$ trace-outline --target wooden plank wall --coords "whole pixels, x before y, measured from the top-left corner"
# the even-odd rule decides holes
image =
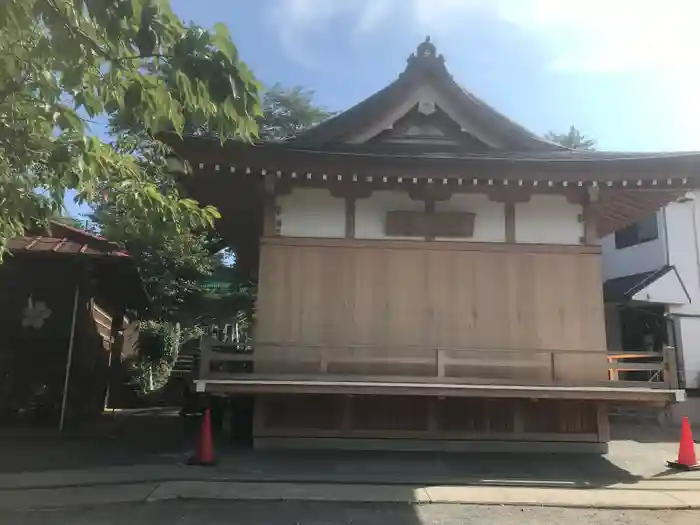
[[[545,365],[556,382],[576,384],[603,381],[606,377],[605,338],[600,255],[582,247],[537,247],[529,251],[521,245],[483,245],[478,249],[466,243],[446,243],[366,241],[345,246],[338,240],[324,245],[324,240],[267,239],[262,245],[257,312],[256,341],[260,343],[323,346],[334,348],[367,347],[390,355],[404,349],[510,349],[555,351]],[[484,378],[494,372],[483,369]]]

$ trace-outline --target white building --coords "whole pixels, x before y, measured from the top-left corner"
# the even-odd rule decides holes
[[[698,211],[700,192],[689,193],[660,211],[603,239],[603,268],[608,344],[609,350],[658,350],[665,343],[677,347],[681,385],[688,389],[700,389],[700,231]]]

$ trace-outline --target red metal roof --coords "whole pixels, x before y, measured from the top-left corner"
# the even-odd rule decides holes
[[[79,228],[74,227],[59,221],[52,220],[48,229],[43,232],[32,232],[46,237],[65,238],[71,241],[88,245],[92,248],[102,251],[120,251],[118,244],[113,242],[98,234]]]
[[[130,257],[128,253],[118,250],[111,249],[105,246],[92,246],[89,242],[81,243],[67,238],[63,238],[39,236],[25,236],[16,238],[10,240],[8,248],[10,252],[38,253],[45,253],[50,252],[68,255],[77,255],[82,254],[92,256],[103,256]]]
[[[24,236],[11,239],[8,247],[11,252],[36,253],[56,253],[70,255],[82,254],[92,256],[102,256],[131,257],[128,253],[122,251],[116,243],[111,242],[99,235],[52,220],[48,228]]]
[[[8,248],[11,254],[23,255],[48,258],[54,256],[60,257],[79,256],[87,257],[95,269],[100,268],[100,275],[108,275],[119,267],[120,285],[127,297],[127,302],[130,306],[138,309],[146,308],[150,300],[146,292],[137,268],[130,254],[121,250],[118,245],[109,241],[98,235],[52,221],[50,228],[36,231],[24,236],[11,239],[8,244]]]

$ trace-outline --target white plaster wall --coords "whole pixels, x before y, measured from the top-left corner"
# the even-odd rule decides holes
[[[675,306],[670,308],[670,313],[680,313],[688,315],[700,315],[700,203],[696,200],[700,198],[696,191],[693,201],[670,203],[665,209],[666,221],[666,232],[669,253],[668,260],[670,264],[675,266],[682,281],[691,299],[691,304]]]
[[[466,212],[475,214],[475,219],[473,236],[469,238],[444,238],[436,237],[437,240],[484,242],[505,242],[505,209],[503,203],[492,201],[486,194],[455,194],[447,201],[436,202],[436,212]]]
[[[667,264],[666,249],[666,230],[663,212],[658,212],[658,218],[659,237],[654,240],[621,249],[616,249],[614,233],[602,238],[603,280],[655,270]]]
[[[668,263],[675,266],[691,300],[689,305],[670,305],[668,310],[677,325],[677,333],[680,337],[679,345],[681,349],[687,388],[700,388],[700,201],[700,191],[688,194],[689,199],[684,202],[671,203],[665,208],[666,228],[666,237],[668,241]]]
[[[674,319],[677,326],[677,335],[680,335],[680,346],[682,353],[683,368],[686,388],[696,389],[700,387],[700,318],[693,318],[683,317]]]
[[[374,191],[369,198],[356,200],[355,209],[355,237],[359,239],[378,239],[391,238],[398,239],[401,237],[386,237],[385,232],[385,219],[387,211],[422,211],[426,208],[422,201],[412,200],[405,191],[385,191]]]
[[[564,195],[533,195],[528,202],[515,204],[515,232],[516,242],[521,243],[559,244],[574,245],[581,244],[581,238],[584,234],[584,224],[578,220],[583,208],[579,205],[568,202]]]
[[[279,217],[281,224],[281,235],[290,237],[343,238],[345,234],[345,201],[331,196],[330,192],[326,189],[304,188],[297,188],[287,195],[277,197],[277,204],[280,208]]]

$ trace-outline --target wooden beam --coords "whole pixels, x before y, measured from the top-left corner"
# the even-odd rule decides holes
[[[595,181],[602,183],[612,182],[616,186],[624,180],[636,185],[640,180],[645,186],[656,180],[658,185],[666,187],[670,178],[673,186],[691,189],[697,186],[696,175],[696,158],[689,156],[673,158],[646,158],[578,160],[521,159],[503,158],[439,158],[435,157],[354,155],[343,152],[332,153],[288,148],[283,145],[270,143],[252,146],[243,142],[229,141],[222,147],[219,142],[200,139],[188,139],[184,141],[172,136],[167,138],[169,144],[174,146],[179,155],[202,170],[218,163],[229,170],[232,161],[238,169],[258,169],[280,170],[285,173],[294,170],[298,172],[355,174],[359,176],[394,177],[399,173],[404,177],[431,178],[491,178],[498,180],[522,181],[526,184],[535,181],[552,181],[558,184],[566,180],[573,184]]]
[[[513,187],[493,186],[487,188],[486,191],[490,200],[495,202],[508,203],[529,202],[533,193],[561,194],[564,195],[566,194],[564,190],[558,188],[556,189],[544,187],[540,187],[536,193],[533,188]]]
[[[279,237],[261,239],[261,244],[269,244],[295,246],[337,247],[354,248],[368,248],[373,247],[387,249],[429,250],[448,251],[476,251],[526,253],[557,253],[580,254],[601,254],[600,246],[567,245],[524,243],[519,244],[449,241],[427,242],[423,240],[375,239],[345,239],[298,237]]]
[[[197,386],[207,392],[230,392],[268,394],[285,394],[290,393],[307,394],[382,395],[454,397],[506,398],[525,399],[570,399],[604,401],[633,401],[660,404],[676,401],[676,391],[633,386],[623,386],[613,387],[597,385],[591,386],[524,386],[496,384],[447,384],[391,381],[343,380],[323,380],[297,379],[291,376],[284,380],[258,380],[246,378],[236,379],[206,379],[196,381]]]

